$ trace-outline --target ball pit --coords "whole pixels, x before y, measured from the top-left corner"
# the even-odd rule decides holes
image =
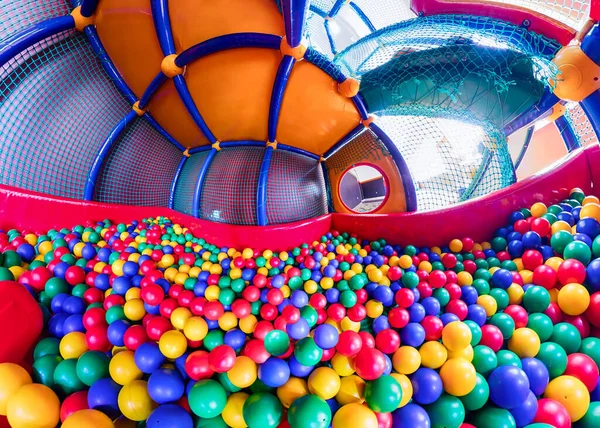
[[[108,221],[39,234],[14,230],[0,232],[2,279],[18,282],[38,304],[44,317],[44,332],[32,349],[30,372],[16,363],[0,363],[0,411],[13,427],[95,426],[122,426],[127,420],[143,422],[149,427],[369,427],[593,427],[600,426],[600,257],[600,216],[600,205],[575,188],[564,202],[548,207],[540,202],[512,214],[509,225],[498,230],[489,242],[478,244],[467,238],[453,240],[448,247],[421,248],[392,246],[384,240],[369,242],[334,231],[312,243],[279,253],[219,248],[193,236],[186,228],[161,217],[127,224],[113,224]],[[574,225],[561,226],[560,213],[570,213]]]

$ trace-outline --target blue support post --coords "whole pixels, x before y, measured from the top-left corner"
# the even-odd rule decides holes
[[[390,153],[397,167],[402,179],[405,194],[406,208],[409,212],[417,210],[417,202],[415,186],[407,164],[397,147],[384,131],[373,122],[369,126],[370,128],[381,141]]]
[[[265,226],[268,224],[266,207],[267,201],[267,190],[269,170],[273,153],[273,148],[269,146],[266,148],[259,174],[257,190],[257,203],[256,205],[258,226]]]
[[[322,158],[318,155],[299,148],[293,146],[289,146],[284,144],[278,143],[277,146],[277,150],[280,150],[292,152],[298,154],[300,154],[305,156],[316,160],[320,160]]]
[[[366,106],[362,97],[360,93],[359,92],[356,96],[352,97],[352,100],[360,115],[363,120],[367,120],[368,118],[368,112]]]
[[[534,131],[534,126],[530,126],[527,130],[527,132],[524,143],[518,156],[514,164],[514,170],[516,171],[520,165],[526,153],[532,138]]]
[[[334,18],[339,12],[344,4],[345,4],[347,0],[336,0],[328,14],[328,15],[330,18]]]
[[[600,28],[597,22],[586,35],[583,39],[581,43],[581,48],[584,53],[593,61],[598,65],[600,65]]]
[[[217,152],[213,147],[206,158],[204,162],[197,178],[194,194],[193,201],[192,213],[196,218],[200,218],[200,207],[201,195],[204,182],[209,169],[212,162]]]
[[[344,136],[335,144],[328,150],[324,153],[323,158],[327,159],[333,155],[333,154],[339,150],[349,142],[355,138],[365,130],[365,126],[361,123],[349,132],[349,133]]]
[[[332,193],[331,185],[329,177],[328,169],[325,162],[320,162],[324,179],[326,190],[327,201],[328,211],[330,213],[335,212],[333,205],[332,196],[331,191]]]
[[[310,6],[310,0],[282,0],[281,4],[283,12],[285,31],[288,44],[292,47],[296,47],[301,44],[308,10]]]
[[[595,133],[600,136],[600,91],[595,91],[580,102],[580,104],[585,113],[593,128]]]
[[[82,0],[81,4],[81,8],[80,12],[83,17],[91,17],[94,13],[99,2],[99,0]]]
[[[556,119],[555,123],[562,137],[568,152],[570,152],[576,149],[582,147],[570,123],[564,115]]]
[[[163,53],[166,56],[176,53],[170,21],[168,5],[168,0],[151,0],[151,8],[155,29],[160,46]]]
[[[168,204],[168,208],[173,209],[174,207],[174,203],[177,184],[179,178],[182,170],[188,157],[184,155],[183,155],[181,160],[179,164],[178,165],[175,175],[172,182]]]
[[[278,68],[271,96],[268,123],[268,138],[270,142],[276,142],[276,134],[282,101],[290,74],[296,61],[293,57],[286,55],[282,59]]]
[[[507,136],[508,136],[531,123],[548,116],[551,112],[553,107],[560,101],[558,97],[552,93],[547,87],[539,102],[522,113],[506,125],[504,129]]]
[[[159,72],[156,77],[152,80],[142,96],[140,100],[139,107],[141,109],[145,109],[149,102],[151,98],[158,90],[168,78],[161,72]]]
[[[338,53],[333,36],[331,35],[330,26],[330,21],[325,19],[324,23],[324,27],[332,53],[335,55]]]
[[[115,142],[118,140],[122,133],[134,119],[138,117],[136,111],[131,110],[114,128],[105,140],[95,158],[88,174],[84,191],[84,200],[91,201],[93,199],[98,178],[103,164],[110,152]]]
[[[247,140],[243,140],[239,141],[233,141],[221,142],[220,145],[221,148],[228,148],[244,146],[245,147],[265,147],[265,142],[263,141]]]
[[[194,121],[201,131],[211,144],[214,144],[217,140],[208,127],[208,126],[201,115],[190,93],[184,78],[180,75],[174,77],[174,83],[178,93],[183,103]]]
[[[205,146],[201,146],[190,149],[188,152],[190,155],[204,151],[207,151],[212,149],[212,146],[210,145],[203,145]]]
[[[369,29],[372,33],[373,32],[377,30],[370,20],[358,5],[357,6],[354,2],[350,1],[349,5],[354,11],[361,19],[363,22]]]
[[[15,34],[0,44],[0,68],[11,59],[24,50],[45,39],[61,32],[75,28],[75,22],[72,16],[66,16],[54,18],[39,23],[33,26],[23,30]]]
[[[202,58],[208,55],[230,49],[245,48],[255,48],[280,49],[281,37],[275,35],[259,33],[245,32],[247,33],[238,33],[222,35],[199,43],[187,49],[177,56],[175,63],[178,67],[183,67],[194,61]]]

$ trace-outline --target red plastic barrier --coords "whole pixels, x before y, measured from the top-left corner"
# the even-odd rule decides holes
[[[595,19],[593,20],[599,21],[600,19],[600,0],[593,0],[591,1],[590,12],[590,18]]]
[[[417,14],[422,13],[426,16],[440,14],[462,14],[478,16],[484,16],[510,22],[521,27],[526,19],[530,22],[529,30],[534,32],[556,40],[565,47],[576,35],[576,31],[556,20],[545,16],[532,10],[529,10],[516,6],[492,3],[452,0],[411,0],[411,9]],[[600,0],[593,0],[594,3]]]
[[[371,215],[333,214],[333,227],[338,230],[357,233],[363,238],[371,240],[383,237],[392,243],[403,245],[431,246],[444,244],[455,238],[470,237],[477,241],[489,240],[496,229],[506,224],[509,216],[515,210],[530,205],[536,201],[555,202],[566,195],[559,195],[557,189],[566,188],[563,193],[576,186],[588,193],[591,189],[591,178],[586,151],[579,150],[563,160],[561,164],[552,166],[549,170],[523,180],[509,187],[480,198],[474,199],[445,209],[426,212]],[[598,147],[592,153],[598,157]]]

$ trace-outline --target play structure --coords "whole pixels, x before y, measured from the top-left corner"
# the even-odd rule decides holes
[[[600,144],[600,2],[593,0],[5,0],[0,3],[0,426],[39,428],[68,427],[401,428],[600,427]]]

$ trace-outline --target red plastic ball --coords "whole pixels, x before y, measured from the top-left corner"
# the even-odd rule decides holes
[[[219,345],[210,351],[208,358],[209,365],[212,370],[218,373],[224,373],[231,369],[234,365],[236,360],[236,355],[235,350],[231,347],[227,345]]]
[[[356,356],[354,360],[354,364],[357,375],[366,380],[373,380],[379,378],[385,370],[386,364],[386,359],[384,354],[376,348],[362,348]]]
[[[112,345],[108,338],[107,333],[107,329],[106,325],[96,325],[86,331],[86,343],[89,350],[104,352],[108,352],[112,347]]]
[[[357,304],[347,310],[347,315],[350,320],[355,322],[359,322],[363,320],[367,315],[366,307],[361,304]]]
[[[155,341],[158,341],[164,333],[168,331],[173,329],[172,325],[168,319],[161,316],[156,316],[148,321],[146,325],[146,332],[149,338]]]
[[[376,346],[376,342],[374,337],[373,336],[373,335],[368,332],[364,331],[358,333],[362,341],[362,346],[365,347],[373,348]]]
[[[277,306],[283,302],[284,296],[282,291],[278,289],[272,289],[268,291],[267,296],[267,300],[269,304]]]
[[[449,294],[450,300],[455,300],[459,299],[462,295],[462,291],[460,286],[455,282],[447,283],[444,287]]]
[[[563,285],[571,283],[575,283],[582,284],[585,279],[586,275],[586,269],[584,265],[578,260],[574,259],[568,259],[561,263],[557,270],[557,274],[559,282]]]
[[[251,306],[249,302],[245,300],[241,299],[237,299],[232,303],[231,308],[232,311],[237,318],[240,319],[250,315],[251,311]],[[299,317],[299,311],[298,314]],[[289,307],[292,305],[288,306]]]
[[[278,311],[277,306],[268,303],[261,306],[260,311],[260,316],[265,320],[269,321],[273,321],[278,315]]]
[[[519,328],[526,327],[528,322],[528,314],[526,310],[522,306],[516,305],[510,305],[504,309],[504,313],[510,316],[513,320],[515,324],[515,328]]]
[[[362,304],[363,304],[368,300],[369,296],[367,291],[363,288],[364,289],[359,289],[354,291],[355,294],[357,298],[357,303]],[[334,278],[335,281],[339,281],[337,280]]]
[[[583,339],[589,336],[591,327],[589,322],[581,315],[575,316],[563,315],[563,321],[568,323],[576,327],[580,334]]]
[[[549,290],[553,288],[556,284],[557,278],[557,274],[555,270],[551,267],[547,265],[539,265],[533,272],[532,282],[537,285],[539,285]]]
[[[378,428],[391,428],[392,426],[393,420],[392,413],[379,413],[375,412],[375,415],[377,419],[378,423]]]
[[[543,264],[543,257],[541,253],[536,250],[526,250],[522,257],[522,260],[524,268],[533,271],[539,266]]]
[[[312,307],[316,309],[320,309],[324,308],[327,304],[327,300],[325,296],[324,295],[319,293],[314,293],[316,294],[311,295],[309,302]]]
[[[86,303],[90,304],[98,302],[99,303],[103,302],[104,298],[104,294],[101,289],[94,288],[90,288],[85,291],[83,295],[83,299],[87,302]]]
[[[359,334],[350,330],[348,330],[343,332],[339,335],[339,339],[335,349],[341,354],[345,356],[350,357],[354,356],[361,350],[362,346],[362,340]]]
[[[125,304],[125,299],[121,296],[117,294],[112,294],[108,296],[104,299],[103,305],[105,310],[107,310],[113,306],[117,306],[115,305],[121,306]]]
[[[419,292],[420,298],[423,299],[432,296],[433,290],[430,284],[424,281],[422,281],[417,285],[417,289]]]
[[[530,231],[530,223],[525,220],[517,220],[514,224],[514,230],[519,233],[522,234],[526,233],[526,232]]]
[[[204,313],[204,306],[207,300],[203,297],[195,297],[190,303],[190,311],[195,315],[203,315]]]
[[[82,322],[87,331],[96,326],[102,326],[106,327],[107,325],[105,316],[106,312],[101,308],[96,307],[89,309],[83,314],[82,318]]]
[[[77,266],[70,266],[65,273],[65,280],[71,285],[76,285],[85,282],[85,271],[81,267]]]
[[[169,319],[173,311],[179,307],[178,301],[172,298],[167,298],[161,302],[159,306],[159,310],[161,315]]]
[[[571,419],[569,413],[563,405],[554,400],[545,398],[538,401],[538,409],[532,423],[544,423],[549,424],[557,428],[571,428]]]
[[[207,319],[214,321],[218,320],[224,313],[224,308],[222,304],[218,301],[207,301],[204,305],[203,309],[204,315]]]
[[[141,290],[140,294],[140,298],[149,305],[154,306],[159,305],[163,300],[165,296],[164,290],[158,285],[154,284],[150,284]]]
[[[255,328],[253,334],[254,337],[261,340],[264,340],[266,334],[272,330],[273,330],[273,325],[267,321],[261,320],[255,326]]]
[[[30,285],[37,290],[40,291],[44,290],[45,285],[48,280],[53,276],[52,272],[48,268],[41,266],[39,266],[31,271],[30,281],[29,285]]]
[[[600,374],[598,367],[592,358],[587,355],[580,353],[573,353],[568,356],[567,363],[567,367],[563,375],[567,375],[572,376],[580,380],[590,392],[594,390],[598,382],[598,378]]]
[[[457,276],[456,272],[449,270],[445,272],[447,285],[450,284],[457,284],[458,280],[458,276]],[[471,262],[473,266],[473,270],[468,272],[473,273],[476,271],[476,267],[475,263],[469,260],[465,260],[463,263],[465,267],[465,271],[469,265],[470,264],[466,262]]]
[[[455,267],[457,263],[457,256],[451,253],[447,253],[442,256],[441,261],[444,267],[448,269],[451,269]]]
[[[391,329],[384,329],[378,333],[375,339],[375,344],[377,349],[386,354],[391,354],[395,352],[400,346],[400,336],[395,330]]]
[[[346,310],[343,305],[342,305],[338,303],[333,304],[328,307],[327,312],[328,317],[337,322],[340,322],[346,315]]]
[[[190,290],[183,290],[179,295],[177,298],[177,301],[180,306],[189,308],[192,300],[195,298],[195,294]]]
[[[436,341],[440,339],[442,334],[442,331],[444,327],[443,323],[439,317],[435,316],[426,316],[420,323],[425,331],[425,341]]]
[[[415,300],[415,296],[413,292],[409,289],[405,288],[402,288],[396,292],[395,299],[396,302],[400,308],[408,308],[413,304]]]
[[[255,363],[260,364],[264,363],[270,356],[264,347],[264,344],[261,340],[255,339],[247,341],[242,352],[242,354],[252,359]]]
[[[551,229],[551,227],[549,221],[542,217],[538,217],[540,218],[535,218],[531,223],[531,230],[539,234],[542,238],[546,236],[550,233]]]
[[[214,372],[211,368],[208,361],[209,353],[202,350],[201,350],[190,353],[185,362],[184,368],[187,374],[191,379],[196,381],[209,378],[213,376]]]
[[[247,286],[242,292],[242,297],[249,302],[254,302],[259,300],[260,298],[260,290],[258,287],[254,286]]]
[[[451,300],[446,306],[446,312],[455,314],[462,322],[467,317],[468,313],[468,307],[466,303],[461,300]]]
[[[445,274],[444,272],[439,270],[435,270],[430,273],[429,278],[429,284],[434,288],[439,288],[443,287],[446,283],[447,279]]]
[[[403,328],[409,323],[410,319],[410,314],[406,309],[397,307],[390,310],[388,314],[388,321],[392,327],[399,329]]]
[[[388,270],[387,274],[388,278],[392,281],[397,281],[401,279],[402,275],[402,271],[400,267],[396,266],[391,266]]]
[[[587,309],[584,314],[589,323],[596,327],[600,327],[600,292],[594,292],[590,297],[590,303]]]
[[[60,419],[63,423],[71,414],[80,410],[89,409],[88,402],[88,390],[83,390],[74,393],[65,398],[60,408]]]
[[[123,339],[125,347],[130,350],[134,351],[141,345],[149,340],[146,330],[142,325],[132,325],[125,331]]]
[[[563,316],[563,314],[560,308],[556,302],[551,302],[547,309],[543,312],[546,315],[550,318],[553,324],[556,324],[562,322]]]
[[[501,330],[497,327],[493,325],[485,325],[481,327],[482,337],[478,345],[483,345],[487,346],[493,350],[494,352],[498,352],[501,348],[504,340]]]

